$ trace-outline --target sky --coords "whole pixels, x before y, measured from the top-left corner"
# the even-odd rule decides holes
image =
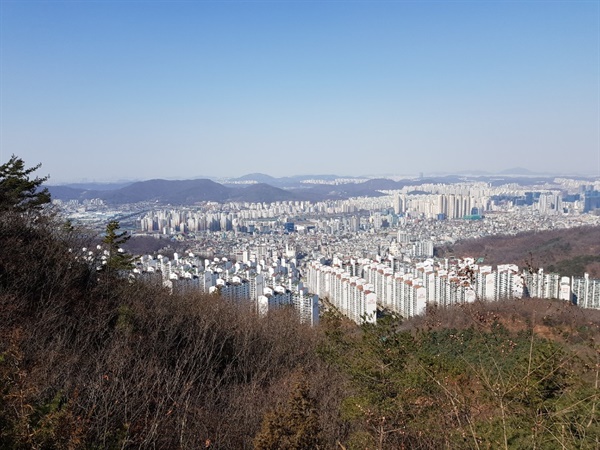
[[[330,173],[347,176],[505,170],[516,166],[539,172],[576,173],[600,176],[600,1],[376,1],[255,1],[126,1],[56,1],[0,0],[0,164],[17,154],[29,165],[43,163],[38,175],[50,174],[50,183],[129,180],[160,178],[234,177],[256,172],[277,176]]]

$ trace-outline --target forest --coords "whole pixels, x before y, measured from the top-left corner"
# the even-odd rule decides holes
[[[37,195],[44,180],[35,178],[17,160],[0,170],[0,191],[6,194],[0,198],[0,449],[499,449],[600,448],[600,311],[584,310],[566,302],[531,299],[458,305],[451,308],[428,307],[427,314],[407,320],[387,313],[376,324],[359,327],[330,310],[324,311],[320,327],[312,328],[300,323],[291,310],[280,308],[261,318],[251,306],[201,294],[173,295],[161,286],[125,276],[129,255],[115,254],[115,245],[126,237],[109,225],[103,244],[109,260],[99,268],[96,260],[89,257],[90,236],[44,207],[48,199]]]
[[[587,272],[591,278],[600,278],[600,227],[584,226],[583,227],[569,228],[540,231],[531,231],[512,236],[506,236],[500,235],[459,241],[454,244],[441,247],[435,249],[436,256],[443,257],[467,257],[483,258],[484,264],[493,265],[513,263],[523,268],[543,268],[547,272],[554,272],[564,276],[582,277]]]

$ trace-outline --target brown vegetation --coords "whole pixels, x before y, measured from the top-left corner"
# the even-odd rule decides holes
[[[549,272],[557,272],[565,276],[582,276],[585,271],[593,278],[600,278],[600,227],[579,227],[577,228],[551,230],[538,232],[532,231],[513,236],[491,236],[479,239],[460,241],[453,245],[436,249],[436,254],[441,257],[447,256],[484,258],[484,264],[493,265],[511,263],[524,267],[531,265],[535,267],[542,267]]]
[[[473,327],[479,330],[487,332],[500,325],[512,333],[520,333],[532,330],[537,336],[563,344],[597,344],[596,340],[600,335],[600,310],[583,309],[565,301],[531,298],[503,300],[494,302],[478,301],[474,303],[459,304],[449,308],[429,307],[426,315],[415,317],[403,323],[400,329],[415,333],[423,330],[432,331],[443,329],[463,329]],[[585,350],[590,349],[589,345],[582,345]]]
[[[250,308],[229,303],[217,297],[197,295],[173,296],[158,287],[121,279],[112,271],[99,272],[68,250],[74,242],[50,218],[38,218],[36,223],[23,224],[20,216],[3,215],[0,220],[0,448],[228,448],[237,449],[250,448],[265,413],[275,407],[279,398],[287,398],[284,381],[301,367],[311,378],[310,390],[335,391],[336,376],[316,357],[317,333],[298,322],[291,311],[282,309],[261,320]],[[336,399],[328,395],[316,396],[324,420],[335,423]],[[329,425],[329,436],[341,434]]]

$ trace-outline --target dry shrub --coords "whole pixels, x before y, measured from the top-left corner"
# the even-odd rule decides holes
[[[565,341],[572,344],[597,342],[600,338],[600,311],[581,308],[565,301],[533,298],[526,299],[509,299],[492,302],[488,301],[477,301],[473,303],[459,304],[447,307],[430,306],[424,315],[412,318],[403,323],[402,329],[414,331],[419,330],[432,330],[444,328],[454,328],[459,329],[474,327],[488,331],[494,326],[501,325],[513,332],[532,330],[543,338]]]
[[[68,250],[79,244],[78,235],[65,231],[51,218],[37,224],[12,222],[5,216],[0,219],[0,345],[1,405],[20,394],[25,409],[11,408],[2,417],[5,432],[2,443],[5,448],[28,448],[33,445],[20,430],[24,428],[44,438],[43,446],[60,448],[63,444],[75,448],[208,448],[239,449],[250,448],[265,413],[287,394],[283,380],[301,369],[311,377],[310,388],[321,409],[336,408],[332,385],[337,379],[329,368],[318,360],[315,349],[320,338],[319,332],[299,323],[293,310],[282,308],[261,319],[249,304],[236,304],[217,297],[197,294],[171,295],[159,286],[129,281],[111,273],[99,273]],[[328,424],[330,443],[335,440],[336,427]],[[322,417],[329,421],[334,413],[324,411]]]

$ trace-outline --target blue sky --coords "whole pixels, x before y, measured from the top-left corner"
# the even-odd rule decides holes
[[[599,7],[598,1],[383,1],[2,1],[0,14],[1,162],[14,153],[32,165],[40,161],[53,182],[67,181],[235,176],[258,171],[277,176],[313,173],[333,173],[344,175],[409,174],[526,167],[531,170],[600,174]]]

